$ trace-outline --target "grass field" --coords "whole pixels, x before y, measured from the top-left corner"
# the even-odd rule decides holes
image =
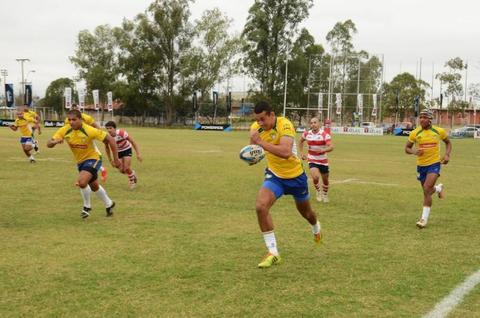
[[[453,140],[451,163],[443,168],[440,180],[446,185],[446,197],[442,202],[435,198],[428,227],[419,231],[414,225],[421,213],[422,192],[416,179],[415,158],[404,154],[405,137],[334,136],[335,149],[331,154],[331,179],[330,204],[312,202],[322,224],[324,243],[318,247],[313,243],[309,225],[295,211],[292,197],[285,197],[278,201],[272,212],[283,263],[267,270],[259,270],[256,266],[266,251],[254,211],[255,196],[263,180],[264,162],[250,167],[238,160],[238,150],[248,142],[247,132],[199,132],[190,130],[128,129],[143,151],[144,163],[133,162],[140,184],[133,191],[128,189],[127,178],[109,167],[109,179],[104,186],[117,205],[114,218],[106,218],[102,203],[92,195],[93,215],[85,221],[80,218],[82,203],[79,191],[74,185],[77,173],[70,150],[64,144],[48,150],[44,145],[54,130],[45,129],[39,140],[43,146],[35,164],[29,164],[20,149],[17,134],[4,127],[0,132],[0,238],[0,317],[369,317],[419,317],[428,312],[457,285],[480,267],[480,191],[479,184],[480,140]],[[480,317],[480,289],[478,285],[452,313],[449,317]]]

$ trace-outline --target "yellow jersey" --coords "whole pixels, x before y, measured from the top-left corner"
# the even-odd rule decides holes
[[[275,124],[273,128],[267,131],[263,130],[256,122],[251,125],[251,129],[258,130],[261,139],[266,142],[276,145],[280,144],[280,137],[286,136],[293,139],[292,152],[293,154],[288,159],[284,159],[266,151],[267,167],[273,174],[280,178],[289,179],[297,177],[304,172],[301,161],[297,155],[297,149],[295,141],[295,130],[293,125],[286,117],[276,117]]]
[[[35,123],[35,119],[30,117],[19,118],[17,117],[14,124],[18,128],[20,132],[22,137],[31,137],[33,136],[32,132],[33,132],[32,128]]]
[[[83,122],[90,126],[92,126],[95,121],[93,117],[85,113],[81,113],[81,118]],[[68,117],[67,117],[64,122],[66,126],[68,124],[69,126],[69,122]]]
[[[417,156],[417,166],[426,166],[431,165],[435,163],[440,162],[440,141],[444,140],[448,137],[445,130],[437,126],[432,125],[430,129],[425,130],[420,126],[413,130],[410,134],[408,138],[410,142],[414,143],[417,148],[423,150],[424,152],[421,156]]]
[[[36,112],[32,110],[28,110],[27,112],[24,112],[24,118],[32,118],[35,122],[36,120],[37,114]]]
[[[106,132],[95,128],[84,123],[83,122],[81,128],[77,130],[72,129],[70,125],[66,125],[57,130],[53,137],[56,140],[60,139],[65,140],[68,144],[78,164],[86,160],[90,159],[99,160],[100,156],[96,150],[93,141],[94,139],[102,141],[106,138],[107,134]]]

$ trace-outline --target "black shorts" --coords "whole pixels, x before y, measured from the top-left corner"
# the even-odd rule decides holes
[[[120,159],[127,156],[132,157],[132,150],[130,147],[129,149],[119,152],[118,151],[118,155],[119,159]]]
[[[329,173],[329,166],[325,165],[318,164],[314,163],[309,163],[309,168],[315,168],[319,169],[320,173],[323,174]]]

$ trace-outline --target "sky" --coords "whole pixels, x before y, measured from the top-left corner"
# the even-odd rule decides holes
[[[310,16],[303,24],[315,38],[316,42],[321,44],[328,50],[325,37],[337,22],[351,19],[356,25],[358,32],[354,37],[355,50],[364,50],[372,54],[382,55],[385,63],[385,80],[389,81],[399,72],[408,72],[432,84],[432,68],[435,74],[442,71],[446,61],[457,56],[468,61],[469,67],[467,75],[468,85],[480,82],[480,5],[474,0],[361,0],[314,0],[314,5],[310,10]],[[132,19],[135,15],[144,11],[152,1],[148,0],[84,0],[80,1],[66,0],[0,0],[0,27],[2,31],[0,39],[0,68],[8,71],[7,82],[13,83],[17,92],[22,78],[21,63],[15,59],[27,57],[30,61],[24,62],[24,76],[28,82],[32,82],[34,95],[43,97],[50,82],[61,77],[73,77],[78,74],[68,58],[74,54],[78,33],[82,30],[93,31],[96,26],[103,24],[119,26],[123,18]],[[231,32],[241,33],[253,0],[196,0],[191,6],[192,21],[201,17],[203,11],[217,7],[233,20]],[[243,81],[237,79],[232,90],[243,91]],[[439,94],[439,82],[433,80],[434,96]],[[3,88],[4,80],[2,75],[1,82]]]

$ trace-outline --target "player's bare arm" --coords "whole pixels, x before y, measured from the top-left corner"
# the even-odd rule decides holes
[[[17,131],[18,127],[14,125],[10,125],[9,128],[14,131]]]
[[[265,150],[277,156],[282,158],[287,159],[292,156],[293,137],[287,136],[283,136],[281,137],[278,145],[271,144],[262,140],[257,130],[251,130],[250,135],[250,141],[252,144],[256,144],[260,146]]]
[[[419,149],[414,149],[413,147],[414,143],[407,141],[407,143],[405,147],[405,152],[408,154],[412,154],[418,156],[424,155],[423,154],[423,150]]]
[[[300,157],[302,160],[306,160],[307,159],[307,155],[303,153],[304,147],[304,143],[306,139],[302,137],[304,136],[302,135],[299,139],[299,144],[298,148],[300,156]]]
[[[448,137],[443,140],[446,146],[446,150],[444,155],[442,159],[441,158],[441,163],[444,164],[448,164],[448,163],[450,159],[450,155],[452,148],[452,144]]]
[[[138,147],[136,143],[133,138],[129,135],[126,139],[131,143],[135,151],[137,159],[138,159],[141,163],[143,159],[142,158]]]
[[[107,134],[104,140],[103,139],[104,144],[108,146],[112,152],[113,156],[112,166],[117,167],[115,168],[121,167],[121,163],[118,157],[118,153],[116,144],[115,139],[108,134]]]
[[[48,148],[52,148],[56,145],[63,142],[63,139],[53,139],[53,138],[48,141],[47,142],[47,146]]]

